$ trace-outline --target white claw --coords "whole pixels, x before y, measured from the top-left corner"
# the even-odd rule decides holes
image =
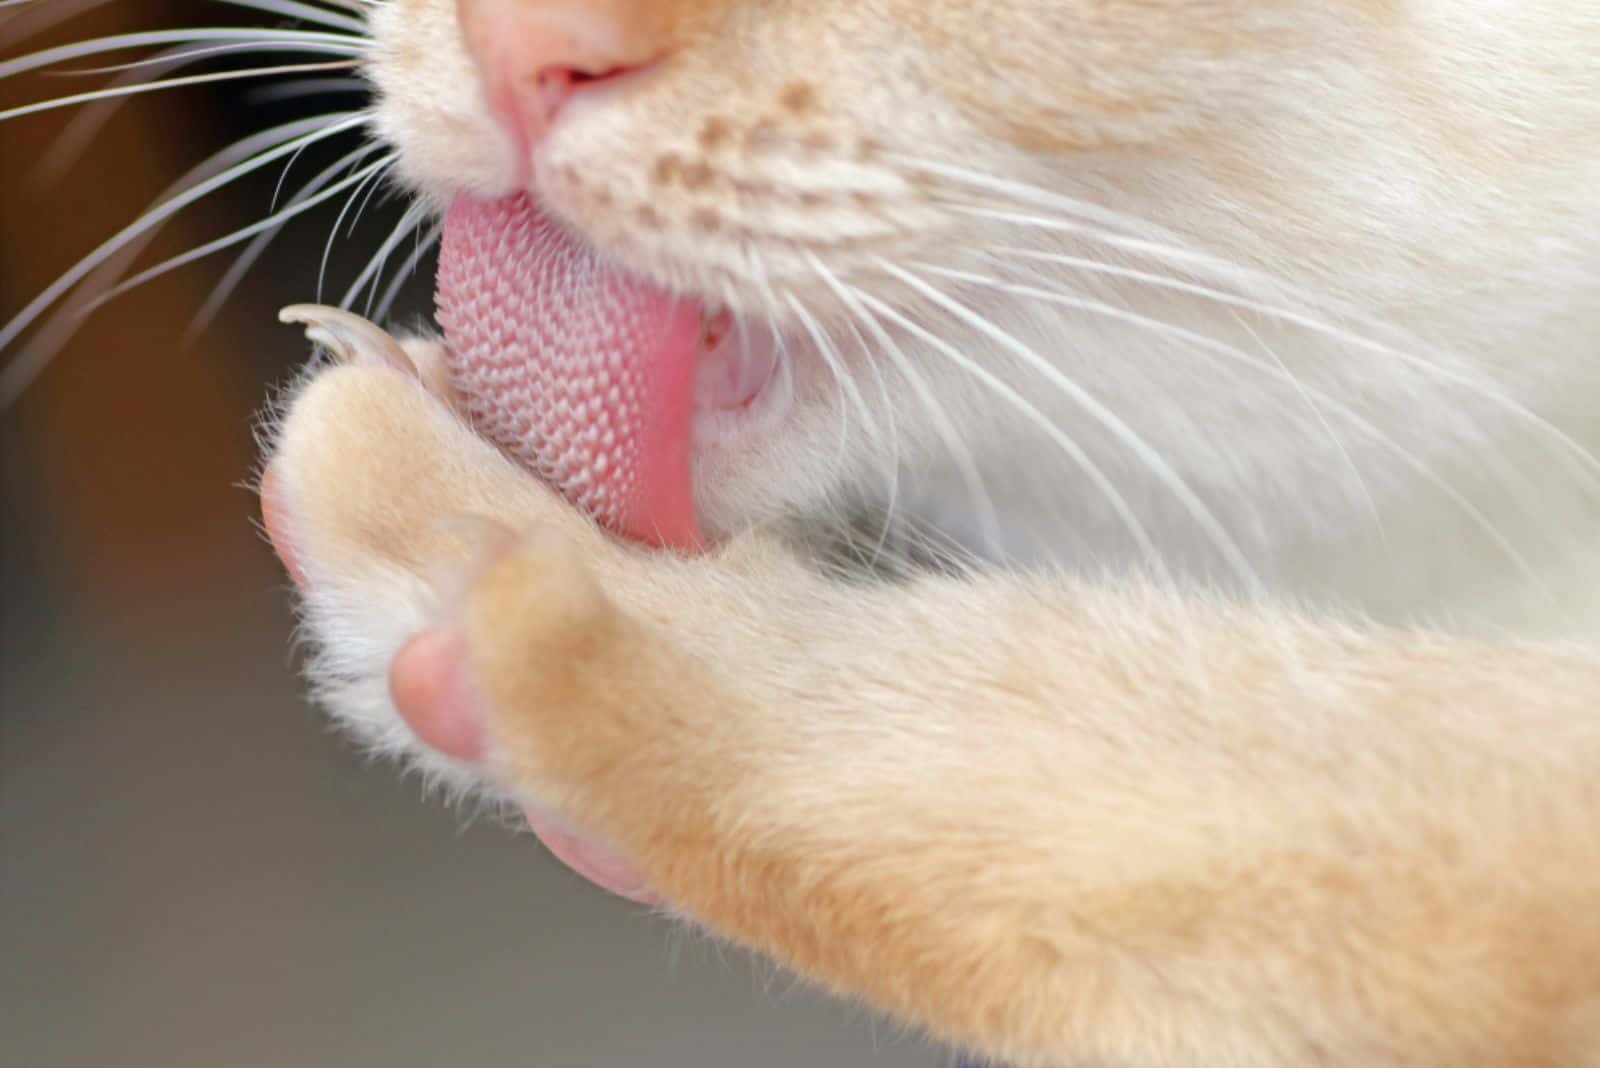
[[[283,308],[279,314],[280,323],[304,325],[307,338],[325,349],[343,364],[381,364],[415,377],[419,372],[398,341],[385,331],[364,318],[344,310],[321,305],[299,304]]]

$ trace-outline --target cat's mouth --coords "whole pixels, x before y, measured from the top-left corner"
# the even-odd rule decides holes
[[[780,357],[775,344],[759,344],[727,314],[625,273],[538,209],[531,196],[520,194],[493,202],[462,197],[447,212],[436,298],[454,379],[472,418],[483,432],[537,472],[570,500],[624,536],[660,546],[695,550],[704,540],[694,507],[693,452],[709,439],[725,439],[775,404]]]

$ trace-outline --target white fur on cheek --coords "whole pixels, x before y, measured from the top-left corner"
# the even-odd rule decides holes
[[[514,192],[520,167],[515,143],[494,120],[485,103],[477,70],[463,40],[452,2],[413,3],[401,0],[374,6],[369,20],[375,47],[369,75],[378,92],[377,124],[380,135],[400,150],[399,173],[406,184],[441,205],[463,191],[490,198]]]

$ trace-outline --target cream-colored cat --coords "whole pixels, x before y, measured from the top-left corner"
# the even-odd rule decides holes
[[[351,361],[311,378],[284,414],[270,463],[274,526],[304,583],[321,696],[379,747],[416,749],[392,705],[387,672],[402,642],[429,626],[459,642],[459,668],[490,717],[480,765],[416,755],[458,781],[485,779],[618,846],[672,903],[720,932],[965,1047],[1025,1065],[1600,1065],[1600,656],[1590,649],[1469,638],[1490,628],[1595,631],[1600,437],[1600,7],[1584,0],[393,0],[370,8],[380,123],[413,187],[439,203],[525,191],[604,260],[735,317],[723,364],[770,357],[776,371],[747,406],[696,408],[691,462],[696,520],[719,547],[687,558],[611,540],[465,424],[436,341],[392,342],[337,316],[322,332]],[[830,580],[798,547],[847,512],[936,529],[995,564],[876,585]],[[527,535],[487,556],[446,517],[487,516]],[[472,567],[464,593],[436,576]]]

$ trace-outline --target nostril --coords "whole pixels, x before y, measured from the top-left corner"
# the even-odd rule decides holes
[[[611,83],[643,68],[637,64],[592,71],[570,66],[551,66],[539,70],[532,80],[513,92],[512,106],[517,120],[523,128],[519,133],[535,144],[546,134],[564,105],[578,93],[588,88]]]
[[[492,103],[523,147],[532,149],[547,133],[562,108],[580,91],[615,80],[638,70],[663,54],[667,44],[647,6],[621,0],[457,0],[463,31]]]
[[[549,67],[539,71],[535,78],[533,88],[535,114],[521,116],[530,122],[535,138],[542,134],[554,120],[556,114],[585,76],[580,71],[566,67]]]

